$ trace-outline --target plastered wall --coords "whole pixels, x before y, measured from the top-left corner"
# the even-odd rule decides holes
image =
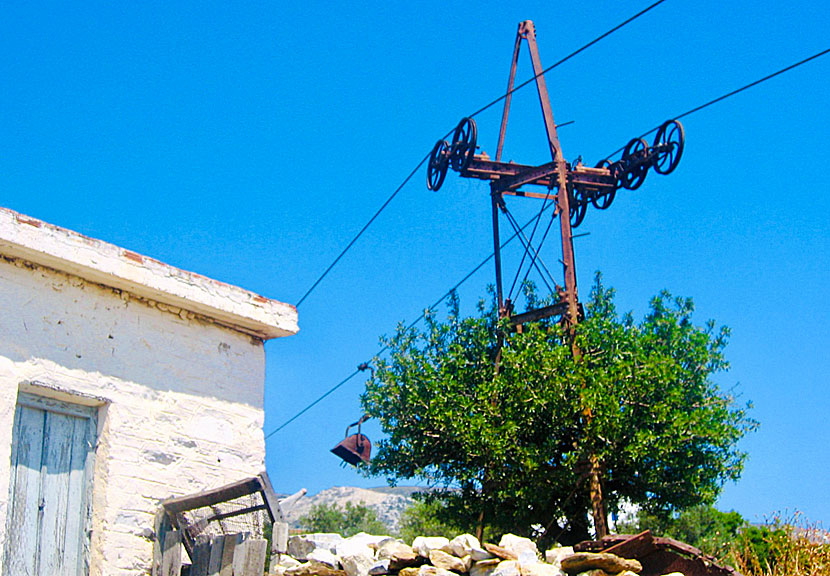
[[[16,260],[0,259],[0,533],[5,541],[13,419],[19,389],[72,401],[98,405],[98,439],[94,479],[90,574],[145,574],[151,565],[153,516],[161,499],[214,487],[259,473],[264,468],[263,397],[265,359],[262,341],[175,309],[171,309],[55,271]]]

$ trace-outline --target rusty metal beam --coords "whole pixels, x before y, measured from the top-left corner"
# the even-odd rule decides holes
[[[528,311],[520,314],[511,315],[510,320],[510,325],[515,326],[536,321],[554,316],[562,316],[568,312],[568,306],[567,302],[558,302],[555,304]]]
[[[529,167],[513,175],[500,177],[494,184],[497,189],[501,191],[514,190],[525,184],[531,184],[536,182],[543,178],[547,178],[557,173],[558,169],[558,161],[554,161],[535,167]]]
[[[560,232],[562,247],[562,260],[565,284],[565,301],[568,305],[567,324],[573,327],[578,321],[578,306],[575,268],[570,217],[567,171],[564,160],[557,163],[556,181],[557,193],[557,208],[560,218]],[[563,157],[548,93],[535,35],[535,28],[532,21],[528,20],[520,23],[520,32],[527,41],[531,58],[539,99],[541,106],[552,160],[563,160]]]

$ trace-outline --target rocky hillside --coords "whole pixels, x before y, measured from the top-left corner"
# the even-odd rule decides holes
[[[299,528],[298,522],[299,518],[308,513],[312,506],[316,504],[321,504],[337,505],[342,508],[348,502],[355,504],[365,504],[376,512],[379,520],[385,524],[392,532],[396,531],[401,514],[412,502],[412,495],[424,489],[419,487],[383,487],[367,489],[355,487],[341,487],[337,486],[325,490],[313,495],[307,495],[301,498],[290,508],[284,511],[291,528]]]

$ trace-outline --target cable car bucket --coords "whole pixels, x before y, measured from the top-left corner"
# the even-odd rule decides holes
[[[370,439],[361,433],[361,424],[371,417],[368,415],[364,415],[358,421],[347,426],[344,440],[339,443],[330,451],[347,463],[353,465],[357,465],[362,461],[366,463],[370,462],[371,444]],[[349,435],[349,429],[354,426],[358,427],[357,434]]]

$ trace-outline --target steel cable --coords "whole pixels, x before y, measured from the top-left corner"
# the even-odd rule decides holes
[[[829,48],[784,68],[746,85],[693,108],[672,118],[678,120],[697,112],[737,94],[762,83],[784,73],[826,54],[830,53],[830,48]],[[659,129],[659,125],[639,136],[638,138],[643,138]],[[610,158],[625,149],[625,145],[610,154],[605,158]]]
[[[448,297],[477,272],[494,257],[495,251],[483,260],[460,280],[448,290],[437,300],[433,304],[429,306],[414,320],[407,325],[405,330],[411,329],[426,316],[426,311],[436,307]],[[266,440],[281,430],[294,421],[357,375],[362,370],[358,368],[348,376],[342,380],[319,397],[265,436]],[[547,207],[523,225],[519,231],[523,230],[539,219],[555,203],[550,203]],[[516,232],[500,245],[500,249],[504,249],[508,245],[518,236],[520,232]],[[389,347],[388,343],[380,349],[374,356],[378,356],[384,353]]]
[[[624,21],[565,57],[543,70],[538,74],[528,79],[504,94],[473,113],[469,117],[474,117],[500,102],[518,90],[529,84],[572,58],[638,18],[665,1],[666,0],[659,0]]]
[[[428,153],[410,173],[325,271],[297,303],[298,307],[303,302],[344,255],[430,157]],[[586,49],[655,7],[666,0],[659,0],[614,28],[544,70],[540,74],[529,79],[470,115],[473,117],[488,109],[508,96]],[[829,53],[830,49],[826,49],[811,56],[739,88],[693,108],[673,118],[679,119],[690,115],[800,66]],[[289,419],[266,435],[266,440],[304,414],[314,406],[345,384],[361,371],[356,370]],[[433,308],[439,304],[493,258],[493,252],[427,309]],[[500,246],[503,248],[519,235],[522,230],[540,217],[545,209],[524,225]],[[406,327],[410,329],[425,317],[425,311]],[[642,138],[658,130],[657,126],[638,137]],[[608,158],[623,150],[625,146],[609,154]],[[378,355],[388,350],[388,345],[379,350]]]
[[[316,288],[375,220],[425,163],[429,158],[430,152],[424,157],[375,213],[303,295],[294,306],[299,307]],[[596,38],[524,82],[469,115],[471,119],[501,101],[511,94],[532,82],[537,78],[547,73],[641,16],[666,0],[659,0]],[[445,140],[454,130],[450,130],[444,137]]]

